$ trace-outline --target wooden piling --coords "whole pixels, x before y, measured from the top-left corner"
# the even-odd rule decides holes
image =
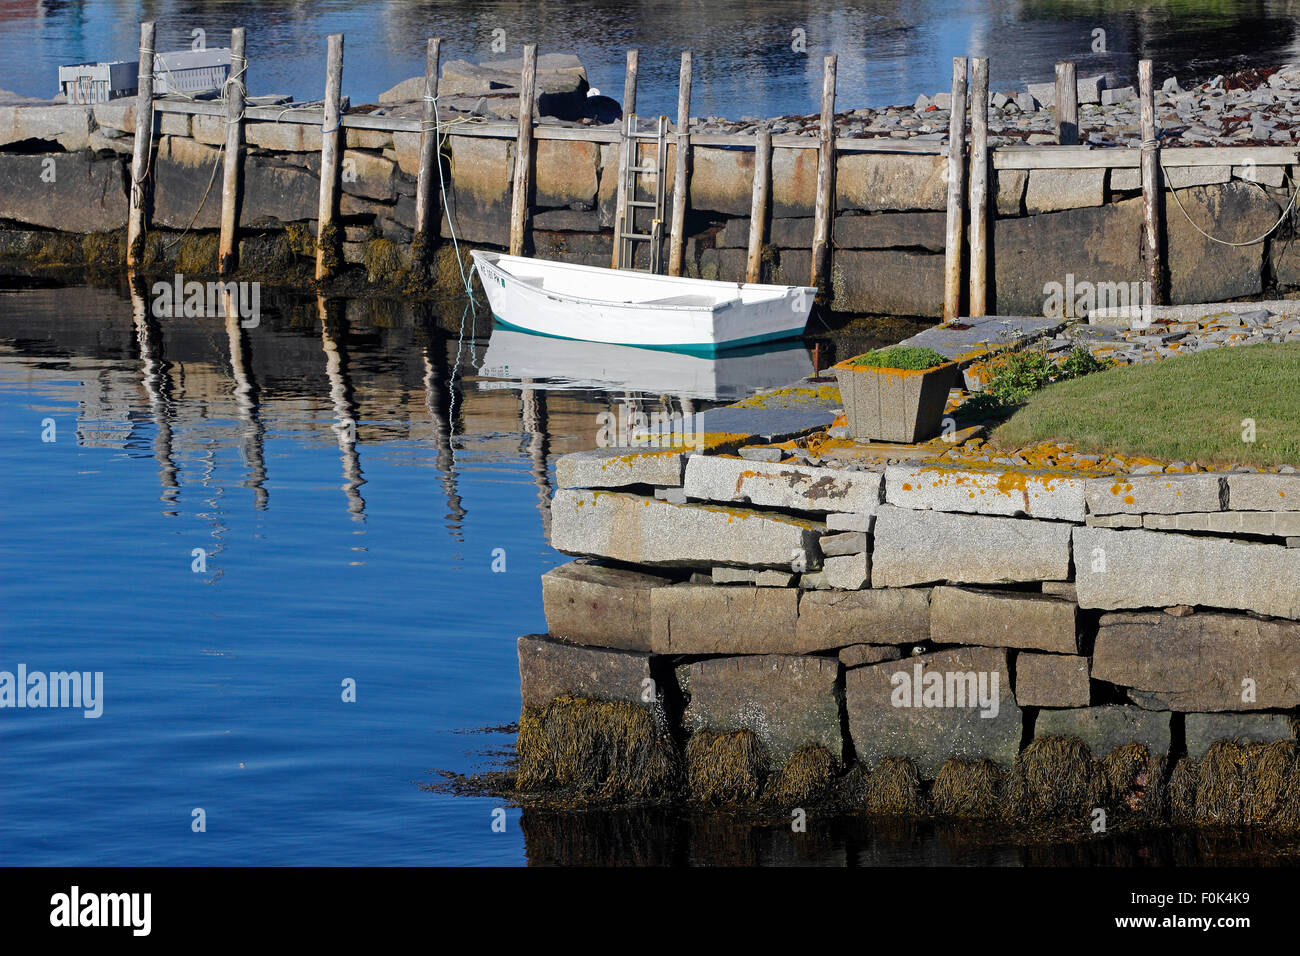
[[[961,291],[965,186],[964,164],[967,76],[967,57],[960,56],[953,59],[950,125],[948,141],[948,179],[945,257],[945,281],[943,313],[944,322],[950,321],[959,315]]]
[[[639,51],[635,49],[629,49],[626,55],[626,64],[624,93],[622,105],[622,112],[625,117],[636,112],[636,104],[637,82],[639,59]]]
[[[988,93],[989,89],[988,58],[978,57],[972,61],[970,192],[970,257],[969,312],[970,316],[984,316],[987,309],[988,224],[988,188],[989,166],[988,143]]]
[[[154,21],[144,21],[141,25],[135,131],[127,232],[127,267],[135,266],[143,254],[146,208],[146,187],[151,152],[153,121],[153,72],[155,25]]]
[[[342,33],[329,35],[328,43],[326,81],[322,125],[321,163],[315,276],[317,280],[328,278],[334,270],[338,253],[337,228],[335,224],[338,195],[342,137],[340,104],[344,40]]]
[[[523,254],[528,212],[530,182],[532,169],[534,104],[534,94],[536,74],[536,44],[525,44],[521,77],[518,130],[516,142],[509,253],[518,257]]]
[[[439,151],[437,102],[440,61],[440,38],[429,38],[426,47],[425,95],[423,103],[420,148],[417,175],[415,248],[423,255],[427,255],[433,244],[430,236],[438,231],[440,217],[436,199],[438,188],[434,178],[441,172]]]
[[[831,235],[831,220],[834,214],[834,200],[833,189],[835,154],[834,115],[837,57],[833,54],[825,57],[819,136],[818,170],[810,284],[818,289],[820,294],[826,293]]]
[[[616,269],[621,268],[625,265],[622,260],[623,240],[623,225],[626,215],[627,205],[628,195],[628,175],[626,171],[629,165],[636,165],[638,158],[637,140],[630,134],[636,131],[636,114],[625,112],[620,125],[620,135],[618,151],[618,176],[615,203],[611,268]],[[629,261],[626,265],[629,269],[633,263]]]
[[[1163,193],[1161,188],[1159,153],[1155,111],[1152,60],[1144,59],[1139,62],[1139,84],[1141,135],[1140,168],[1144,210],[1144,240],[1143,257],[1151,304],[1167,304],[1164,292],[1161,229]]]
[[[237,266],[237,242],[236,237],[239,209],[239,189],[242,164],[243,126],[247,69],[244,27],[235,27],[231,34],[231,73],[224,87],[227,100],[225,149],[223,173],[221,219],[218,258],[219,273],[224,276],[229,275]]]
[[[768,128],[762,127],[756,135],[754,165],[746,273],[746,282],[756,283],[761,281],[761,255],[767,214],[771,157],[771,134]]]
[[[1072,62],[1058,62],[1055,68],[1055,118],[1057,144],[1062,145],[1077,145],[1079,140],[1078,121],[1078,101],[1076,71],[1076,65]]]
[[[683,51],[681,57],[676,133],[673,197],[670,230],[670,245],[668,275],[681,276],[684,254],[684,224],[689,192],[690,151],[689,130],[692,72],[692,55],[690,51]]]

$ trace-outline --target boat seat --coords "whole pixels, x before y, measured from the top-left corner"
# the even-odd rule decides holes
[[[711,308],[716,304],[716,298],[709,296],[694,294],[681,295],[643,301],[639,304],[648,305],[666,305]]]
[[[518,282],[536,288],[540,289],[544,287],[544,278],[537,276],[512,276]]]

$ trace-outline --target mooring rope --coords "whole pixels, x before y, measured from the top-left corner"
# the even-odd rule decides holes
[[[1281,216],[1268,230],[1258,237],[1249,241],[1237,242],[1227,241],[1211,235],[1193,221],[1179,198],[1177,189],[1170,190],[1181,212],[1194,229],[1207,239],[1218,244],[1231,247],[1244,247],[1254,245],[1264,241],[1270,235],[1286,220],[1300,195],[1300,187],[1297,187]],[[1168,177],[1168,171],[1161,162],[1161,168]],[[1262,190],[1262,185],[1255,183]]]
[[[1178,195],[1178,189],[1170,187],[1170,190],[1180,211],[1197,232],[1212,242],[1231,247],[1246,247],[1262,242],[1285,222],[1300,195],[1300,186],[1298,186],[1278,220],[1267,230],[1257,238],[1240,242],[1228,241],[1211,235],[1193,221]],[[1139,144],[1142,152],[1154,152],[1158,147],[1158,139],[1142,139]],[[1157,154],[1157,160],[1165,177],[1165,182],[1169,182],[1169,172]],[[1262,190],[1262,184],[1253,183]],[[1285,178],[1290,180],[1290,176],[1284,173]]]

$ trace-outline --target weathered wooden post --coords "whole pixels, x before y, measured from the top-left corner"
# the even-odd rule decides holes
[[[529,200],[533,147],[534,94],[536,74],[536,44],[525,44],[524,49],[521,77],[518,130],[516,143],[509,246],[510,255],[518,256],[523,254]]]
[[[147,20],[141,24],[135,130],[129,206],[127,242],[127,267],[135,266],[143,257],[146,205],[146,182],[148,177],[153,125],[153,68],[155,33],[155,22]]]
[[[689,192],[689,168],[690,151],[689,130],[692,72],[692,53],[684,50],[681,56],[677,117],[673,197],[670,229],[669,276],[681,276],[684,254],[684,224]]]
[[[1079,142],[1078,119],[1078,101],[1076,71],[1076,65],[1072,62],[1058,62],[1055,68],[1055,118],[1057,144],[1062,145],[1075,145]]]
[[[818,175],[814,214],[814,228],[810,285],[817,287],[820,295],[826,293],[831,235],[831,220],[834,214],[834,197],[833,190],[835,157],[834,116],[837,58],[833,53],[825,57],[819,136]]]
[[[769,191],[771,156],[771,132],[765,125],[756,134],[754,166],[746,274],[746,282],[756,283],[761,281],[761,260]]]
[[[637,81],[639,58],[639,50],[631,49],[626,52],[626,65],[624,93],[622,107],[622,112],[625,117],[636,112],[636,103]]]
[[[948,141],[948,179],[945,257],[945,284],[943,314],[944,321],[950,321],[960,314],[963,238],[963,211],[965,188],[964,162],[967,78],[967,57],[960,56],[953,59],[950,125]]]
[[[422,257],[427,256],[433,245],[431,236],[436,235],[440,225],[440,212],[435,198],[437,191],[435,176],[441,173],[438,136],[437,96],[438,92],[441,38],[429,38],[426,47],[425,95],[423,103],[420,148],[417,174],[416,227],[412,248]]]
[[[615,203],[611,268],[616,269],[623,267],[623,224],[626,217],[628,199],[636,196],[628,197],[629,183],[628,167],[636,165],[638,161],[638,140],[631,134],[635,133],[637,120],[634,113],[624,112],[620,127],[620,134],[618,152],[618,175]],[[633,263],[629,261],[626,265],[630,268]]]
[[[984,57],[973,58],[972,69],[970,203],[970,270],[969,315],[982,316],[986,314],[987,306],[988,234],[988,187],[989,169],[988,156],[988,59]]]
[[[1152,60],[1144,59],[1139,62],[1139,80],[1141,137],[1140,168],[1144,210],[1144,261],[1146,281],[1152,304],[1167,304],[1163,280],[1163,268],[1161,238],[1161,219],[1163,195],[1161,188],[1158,137],[1155,114]]]
[[[231,73],[224,87],[227,99],[225,153],[224,160],[220,233],[218,259],[219,273],[224,276],[230,274],[237,266],[237,231],[239,208],[239,188],[242,163],[243,129],[247,67],[245,48],[245,28],[237,27],[231,30]]]
[[[328,39],[327,70],[322,126],[321,164],[315,278],[319,280],[326,278],[335,270],[338,253],[337,228],[335,224],[342,143],[341,118],[341,86],[344,39],[343,34],[331,34]]]

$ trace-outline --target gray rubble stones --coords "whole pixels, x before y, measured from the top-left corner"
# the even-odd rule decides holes
[[[864,644],[856,644],[840,649],[838,657],[840,662],[845,668],[849,668],[901,659],[902,651],[896,646],[883,646]]]
[[[1093,654],[1092,677],[1126,687],[1133,702],[1148,709],[1193,712],[1248,711],[1289,708],[1300,705],[1300,623],[1256,619],[1245,615],[1201,613],[1178,618],[1161,612],[1103,614]]]
[[[565,553],[593,555],[632,563],[684,567],[728,564],[788,570],[821,566],[817,540],[824,531],[823,524],[769,512],[759,512],[732,506],[693,504],[678,505],[620,492],[559,490],[552,499],[552,547]]]
[[[1037,108],[1045,109],[1055,105],[1055,83],[1032,83],[1027,85],[1027,92],[1034,100]]]
[[[1098,515],[1089,514],[1086,518],[1086,524],[1091,527],[1112,528],[1139,528],[1143,527],[1144,516],[1139,514],[1120,514]]]
[[[1152,712],[1128,705],[1102,705],[1082,708],[1040,711],[1034,725],[1035,738],[1056,737],[1072,737],[1082,740],[1098,759],[1102,759],[1118,748],[1134,743],[1144,746],[1153,757],[1168,754],[1171,743],[1171,714]]]
[[[1118,89],[1110,89],[1102,90],[1100,94],[1100,104],[1103,106],[1113,106],[1137,99],[1137,92],[1133,87],[1129,86]]]
[[[1222,475],[1205,473],[1183,475],[1120,475],[1085,480],[1085,495],[1089,513],[1098,515],[1124,513],[1133,514],[1199,512],[1223,510],[1227,501],[1227,485]]]
[[[934,587],[930,603],[930,637],[937,644],[961,644],[1041,650],[1062,654],[1077,654],[1079,649],[1077,633],[1077,606],[1072,602],[1055,596],[1025,592],[1004,592],[945,586]]]
[[[1070,523],[910,510],[883,504],[876,516],[872,558],[872,587],[899,587],[936,582],[988,584],[1070,579]]]
[[[651,646],[650,591],[671,584],[670,579],[658,575],[606,566],[583,559],[555,567],[543,574],[541,579],[543,606],[549,633],[553,636],[581,644],[648,652]]]
[[[1038,518],[1082,522],[1085,517],[1084,479],[1063,476],[1037,471],[977,471],[930,465],[892,465],[885,469],[885,501],[904,508],[1011,516],[1023,514]]]
[[[870,769],[886,756],[911,757],[922,779],[933,779],[948,758],[989,759],[1008,767],[1017,757],[1022,731],[1022,713],[1013,696],[1005,649],[963,648],[849,669],[845,675],[845,697],[850,733],[858,758]]]
[[[794,751],[813,745],[824,747],[838,762],[843,752],[838,688],[839,665],[836,659],[773,654],[761,656],[727,657],[696,662],[685,667],[690,699],[682,721],[693,732],[704,730],[723,732],[745,729],[752,731],[765,746],[774,770],[783,766]]]
[[[1228,492],[1227,506],[1235,511],[1300,511],[1300,475],[1274,474],[1229,474],[1227,478]]]
[[[648,654],[617,650],[599,649],[570,644],[541,635],[527,635],[519,638],[517,645],[523,708],[538,708],[563,695],[641,703],[647,680],[651,679]]]
[[[1150,514],[1142,516],[1142,527],[1155,530],[1202,532],[1224,535],[1255,535],[1281,537],[1300,535],[1300,511],[1222,511],[1218,512],[1167,515],[1161,514]]]
[[[796,640],[799,594],[795,588],[739,587],[682,584],[660,590],[658,598],[652,590],[650,604],[651,649],[660,654],[761,654],[789,651]]]
[[[1061,210],[1104,205],[1105,199],[1106,169],[1035,169],[1030,171],[1025,198],[1025,209],[1030,215]]]
[[[828,587],[845,590],[858,590],[870,586],[871,563],[869,555],[865,551],[849,555],[826,557],[823,562],[822,572]]]
[[[814,512],[844,512],[873,513],[881,498],[882,477],[879,473],[825,468],[797,464],[761,463],[735,458],[711,455],[693,455],[687,460],[684,487],[687,496],[694,499],[724,502],[739,502],[762,506]]]
[[[1201,759],[1214,743],[1224,739],[1244,743],[1268,743],[1278,740],[1290,740],[1295,736],[1291,717],[1281,714],[1263,714],[1189,713],[1184,716],[1187,756],[1195,760]]]
[[[1228,182],[1232,177],[1230,166],[1223,165],[1219,166],[1173,166],[1168,169],[1165,180],[1165,187],[1171,189],[1180,189]]]
[[[825,518],[827,530],[834,532],[843,532],[854,531],[866,533],[870,533],[874,523],[874,514],[846,513],[828,513]]]
[[[801,653],[811,653],[861,643],[894,645],[919,643],[928,640],[930,635],[929,588],[873,588],[859,591],[811,591],[802,593],[794,649]]]
[[[1082,527],[1074,530],[1074,562],[1080,607],[1109,610],[1163,607],[1177,604],[1248,611],[1292,619],[1300,617],[1300,553],[1279,544],[1265,544],[1141,529],[1121,530]]]
[[[563,455],[556,461],[556,480],[559,488],[607,488],[643,484],[665,487],[680,486],[686,457],[680,452],[659,450],[613,449],[596,449]]]
[[[1087,707],[1091,702],[1089,664],[1087,656],[1059,654],[1045,654],[1025,652],[1016,655],[1015,696],[1021,706],[1032,706],[1066,708]]]
[[[851,555],[865,553],[868,548],[868,538],[866,533],[858,531],[849,531],[823,535],[818,542],[824,556],[828,558],[834,556]]]

